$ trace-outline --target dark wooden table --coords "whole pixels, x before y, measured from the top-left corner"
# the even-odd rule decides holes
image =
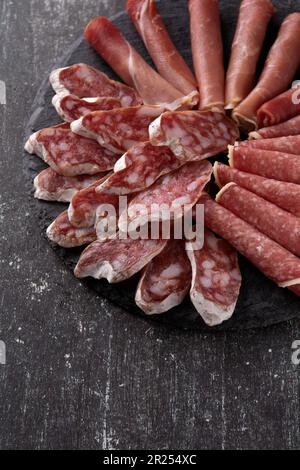
[[[299,387],[300,367],[292,364],[292,343],[300,338],[300,322],[296,321],[263,330],[234,333],[204,334],[167,329],[127,314],[95,296],[86,288],[81,286],[63,266],[40,233],[29,207],[29,200],[22,171],[22,150],[24,125],[29,115],[31,104],[41,80],[50,72],[57,59],[79,34],[89,19],[97,14],[114,14],[122,9],[124,2],[119,0],[0,0],[0,79],[7,84],[7,104],[0,106],[0,338],[7,345],[7,365],[0,365],[0,449],[170,449],[300,449]]]

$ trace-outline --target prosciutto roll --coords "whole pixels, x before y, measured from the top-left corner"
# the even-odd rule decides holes
[[[267,139],[279,137],[291,136],[300,135],[300,115],[299,115],[285,122],[272,126],[260,129],[258,131],[254,131],[249,134],[249,139]]]
[[[259,128],[272,126],[287,121],[292,118],[300,114],[300,87],[298,86],[297,88],[293,88],[283,93],[266,103],[258,110],[257,115],[258,126]]]

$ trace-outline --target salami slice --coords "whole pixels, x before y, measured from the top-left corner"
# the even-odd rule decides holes
[[[36,154],[46,162],[54,171],[63,176],[94,175],[102,172],[106,172],[113,168],[119,157],[107,149],[98,145],[95,141],[75,134],[69,129],[58,127],[54,127],[41,130],[32,135],[27,142],[25,146],[26,151],[32,154]]]
[[[231,318],[235,310],[239,295],[242,279],[239,267],[237,253],[226,241],[219,239],[206,228],[204,245],[201,250],[195,249],[193,243],[187,242],[187,254],[191,262],[193,275],[190,296],[193,304],[207,325],[212,326],[218,325]]]
[[[229,153],[229,162],[231,167],[246,172],[255,174],[280,181],[284,181],[297,184],[300,184],[300,160],[299,156],[285,153],[263,150],[254,149],[245,147],[231,147]]]
[[[149,131],[151,144],[159,146],[168,146],[179,160],[184,163],[193,160],[198,161],[217,154],[227,149],[228,144],[235,142],[239,137],[239,132],[233,121],[220,112],[183,111],[181,112],[166,112],[163,114],[150,125]]]
[[[218,194],[216,198],[217,202],[248,223],[260,231],[297,256],[300,257],[300,218],[297,217],[271,203],[251,192],[245,189],[240,187],[235,183],[228,183]]]
[[[267,30],[268,25],[275,11],[275,9],[270,0],[242,0],[240,8],[238,22],[236,31],[232,45],[231,56],[226,78],[226,109],[233,109],[248,96],[255,86],[257,65],[262,49]]]
[[[173,220],[180,218],[195,205],[206,185],[211,180],[212,166],[208,161],[187,163],[177,170],[162,177],[152,186],[148,189],[138,194],[131,202],[128,207],[128,211],[122,214],[119,221],[119,228],[123,231],[132,231],[139,227],[143,226],[149,222],[157,222]]]
[[[299,46],[300,40],[300,13],[293,13],[287,17],[283,23],[279,32],[278,37],[270,51],[262,74],[257,85],[254,89],[242,103],[236,107],[233,116],[247,129],[255,127],[257,123],[256,114],[259,108],[265,103],[287,89],[294,78],[300,63],[300,50]]]
[[[258,128],[269,127],[286,121],[300,114],[300,90],[299,85],[297,88],[293,88],[283,93],[269,101],[260,107],[257,113]]]
[[[74,95],[66,94],[60,94],[54,96],[52,102],[59,116],[65,121],[70,123],[81,118],[82,117],[91,112],[98,111],[105,111],[122,107],[121,100],[114,98],[107,97],[89,98],[80,99]]]
[[[47,230],[47,235],[50,240],[55,243],[62,247],[67,248],[73,248],[89,244],[96,240],[97,238],[95,229],[93,227],[89,228],[82,228],[80,229],[73,226],[72,225],[69,220],[67,210],[60,215],[55,220],[49,227]]]
[[[300,185],[275,180],[266,178],[234,169],[220,163],[216,162],[214,166],[214,175],[218,185],[220,188],[231,182],[233,182],[265,199],[279,207],[299,217],[300,217]]]
[[[184,241],[180,240],[170,240],[167,244],[162,252],[147,265],[138,286],[135,300],[137,304],[147,315],[160,314],[164,313],[181,304],[190,289],[192,276],[190,263],[186,254]]]
[[[86,64],[76,64],[71,66],[53,71],[50,76],[50,82],[54,90],[58,94],[71,94],[81,98],[87,98],[110,97],[120,100],[123,107],[128,107],[142,104],[142,101],[134,89],[119,82],[114,81],[100,71]]]
[[[116,153],[122,154],[138,143],[149,141],[149,136],[148,129],[150,124],[163,112],[162,108],[155,106],[141,106],[139,107],[125,108],[108,111],[100,111],[89,114],[71,124],[72,131],[80,135],[97,140],[99,144]]]
[[[279,137],[299,135],[300,133],[300,115],[283,123],[261,129],[257,131],[254,131],[249,134],[249,139],[266,139]]]
[[[221,30],[221,24],[218,0],[189,0],[189,7],[191,23],[191,38],[194,67],[196,74],[200,92],[200,109],[207,109],[211,110],[218,109],[223,109],[225,100],[224,93],[225,82],[224,69],[223,44]]]
[[[186,95],[196,91],[197,86],[195,78],[181,55],[173,43],[166,28],[162,18],[158,11],[156,4],[154,0],[127,0],[127,11],[144,42],[149,53],[161,76],[164,78],[183,94]]]
[[[106,279],[110,283],[118,283],[128,279],[140,271],[156,256],[163,250],[167,242],[164,240],[133,240],[129,238],[125,239],[117,238],[113,240],[100,241],[98,240],[88,246],[81,256],[75,270],[75,275],[79,278],[92,277],[96,279]]]
[[[205,223],[208,228],[229,242],[238,252],[244,256],[262,272],[266,276],[281,287],[287,287],[299,296],[300,294],[300,260],[294,255],[284,248],[219,204],[211,199],[208,195],[203,195],[198,202],[204,204],[205,214]]]
[[[162,176],[178,168],[181,164],[168,147],[157,147],[153,146],[148,142],[133,146],[116,164],[114,169],[115,173],[110,176],[97,190],[99,192],[105,191],[106,193],[124,195],[141,191],[151,186],[158,179]]]
[[[74,177],[67,177],[59,175],[52,169],[48,168],[40,173],[34,180],[35,192],[35,198],[48,201],[65,202],[70,202],[73,196],[79,191],[86,188],[100,179],[103,175],[98,174],[93,176],[85,175]]]
[[[262,150],[267,150],[288,153],[298,155],[300,155],[300,135],[293,135],[295,136],[280,137],[276,138],[264,139],[253,140],[243,141],[239,143],[240,146],[250,148]]]

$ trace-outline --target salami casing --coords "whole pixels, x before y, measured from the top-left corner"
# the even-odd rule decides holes
[[[184,111],[180,112],[165,112],[151,124],[149,130],[150,140],[153,145],[164,146],[168,146],[179,160],[184,163],[185,162],[195,160],[201,160],[219,153],[227,149],[228,144],[235,142],[239,136],[239,132],[233,121],[220,112],[198,111]]]
[[[147,315],[160,314],[168,311],[182,303],[190,288],[192,275],[190,263],[185,250],[185,242],[182,240],[169,240],[163,251],[150,262],[145,268],[138,286],[135,299],[137,304]]]
[[[275,9],[270,0],[243,0],[241,3],[237,27],[234,39],[232,45],[231,56],[226,78],[226,109],[233,109],[248,96],[255,86],[257,65],[261,53],[269,22],[275,11]]]
[[[262,139],[243,141],[239,143],[239,146],[244,147],[262,150],[266,150],[273,151],[288,153],[298,155],[300,155],[300,135],[295,135],[293,136],[281,137],[266,139]]]
[[[114,98],[107,97],[89,98],[84,98],[80,99],[74,95],[66,94],[60,94],[54,96],[52,102],[59,116],[65,121],[70,123],[81,118],[82,117],[91,112],[98,111],[105,111],[122,107],[121,100]]]
[[[257,113],[258,128],[269,127],[284,122],[300,114],[300,87],[298,86],[297,88],[293,88],[283,93],[269,101],[260,107]]]
[[[96,279],[106,279],[110,283],[117,283],[128,279],[140,271],[156,256],[163,250],[166,244],[166,240],[133,240],[130,238],[122,239],[118,237],[112,240],[100,241],[98,240],[88,246],[81,256],[75,270],[75,275],[79,278],[92,277]]]
[[[109,97],[119,99],[123,107],[128,107],[142,104],[142,101],[134,89],[122,83],[111,80],[109,77],[102,72],[86,64],[76,64],[71,66],[53,71],[50,76],[50,82],[54,90],[58,94],[71,94],[81,98],[90,98]]]
[[[220,324],[229,319],[233,315],[239,295],[242,279],[239,267],[237,253],[226,241],[217,238],[213,233],[206,229],[205,234],[204,245],[201,250],[195,249],[192,242],[187,242],[187,254],[190,260],[192,267],[192,285],[190,295],[193,304],[198,312],[208,326],[215,326]]]
[[[260,129],[261,130],[251,132],[249,135],[249,139],[267,139],[279,137],[299,135],[300,133],[300,115],[299,115],[285,122],[272,126]]]
[[[50,240],[55,243],[65,248],[73,248],[89,244],[96,240],[97,238],[95,229],[93,227],[89,228],[77,228],[72,225],[69,220],[67,211],[65,211],[55,219],[55,221],[51,224],[47,230],[47,235]]]
[[[63,176],[94,175],[102,172],[106,172],[113,168],[119,157],[114,153],[103,147],[93,140],[75,134],[69,129],[58,127],[53,127],[38,131],[30,137],[25,146],[25,150],[32,154],[36,154],[46,162],[54,171]]]

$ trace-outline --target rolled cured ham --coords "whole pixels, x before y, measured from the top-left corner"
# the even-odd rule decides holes
[[[277,206],[299,217],[300,215],[300,185],[279,181],[240,171],[223,164],[216,162],[214,166],[214,175],[217,183],[220,188],[231,182],[233,182],[246,189],[271,202]]]
[[[261,53],[269,22],[275,11],[275,8],[270,0],[243,0],[241,3],[237,27],[231,50],[231,56],[226,78],[226,109],[233,109],[248,96],[255,86],[257,65]]]
[[[200,109],[207,110],[223,109],[225,101],[225,89],[223,45],[221,30],[221,24],[218,0],[189,0],[190,22],[193,59],[194,67],[200,91]]]
[[[298,86],[297,88],[293,88],[283,93],[269,101],[260,107],[257,113],[257,122],[258,128],[268,127],[276,125],[286,121],[300,114],[300,87]]]
[[[275,151],[288,153],[293,154],[300,155],[300,135],[296,135],[292,136],[282,137],[266,139],[262,139],[243,141],[239,143],[239,146],[251,148],[255,149]]]
[[[226,241],[219,239],[207,229],[205,230],[204,247],[200,250],[194,248],[192,243],[187,243],[187,254],[191,262],[193,275],[190,296],[193,304],[198,312],[208,326],[215,326],[220,324],[229,319],[233,315],[239,295],[242,279],[239,267],[237,253]]]
[[[53,106],[55,107],[58,114],[63,120],[70,123],[81,118],[82,117],[91,112],[98,111],[102,111],[114,109],[123,107],[119,99],[107,97],[109,98],[102,97],[98,98],[86,98],[80,99],[74,95],[66,94],[60,94],[54,96],[52,102]]]
[[[258,131],[254,131],[249,134],[249,139],[267,139],[279,137],[298,135],[300,135],[300,115],[299,115],[285,122],[278,124],[277,125],[259,129]]]
[[[47,236],[49,240],[58,245],[65,248],[73,248],[85,245],[91,243],[97,239],[96,231],[93,227],[87,228],[77,228],[72,225],[69,220],[67,210],[57,217],[53,223],[48,227],[47,232]]]
[[[300,64],[300,13],[294,13],[286,17],[281,27],[276,41],[270,51],[261,76],[257,85],[247,98],[234,109],[233,115],[245,129],[252,129],[256,127],[257,123],[256,113],[262,105],[287,89],[293,80],[298,68]]]
[[[188,66],[179,52],[173,43],[167,30],[154,0],[127,0],[127,11],[140,35],[149,53],[161,76],[164,78],[183,94],[186,95],[196,91],[197,87],[196,80]]]
[[[269,202],[257,195],[239,186],[235,183],[229,183],[223,187],[216,197],[216,201],[224,207],[260,231],[297,256],[300,257],[300,218],[295,216],[288,212]]]
[[[299,296],[300,294],[300,261],[297,257],[237,216],[230,211],[211,199],[208,195],[203,195],[198,202],[204,204],[206,226],[218,235],[228,241],[238,252],[244,256],[262,272],[266,276],[281,287],[285,287],[291,290]]]
[[[182,303],[190,288],[192,275],[190,263],[185,250],[185,242],[182,240],[169,240],[163,251],[150,262],[146,267],[138,286],[135,299],[136,303],[147,315],[160,314],[168,311]]]

